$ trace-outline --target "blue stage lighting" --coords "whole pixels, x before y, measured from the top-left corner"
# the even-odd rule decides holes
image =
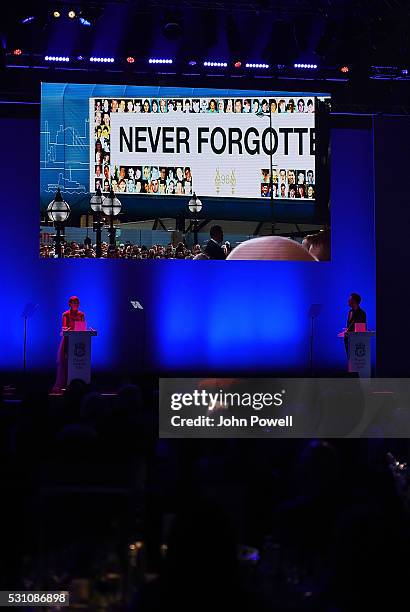
[[[113,57],[90,57],[90,62],[101,63],[114,63],[114,61],[115,61]]]
[[[21,19],[21,23],[24,24],[26,24],[34,21],[35,20],[35,16],[28,16]]]
[[[150,64],[172,64],[173,62],[173,60],[171,59],[159,58],[151,58],[148,60]]]
[[[248,68],[264,69],[268,69],[270,66],[269,64],[263,63],[246,63],[245,67]]]
[[[46,55],[45,57],[45,61],[56,62],[69,62],[70,60],[70,58],[66,56],[52,56]]]
[[[90,27],[91,25],[91,21],[90,21],[84,17],[80,16],[79,18],[79,22],[84,26]]]
[[[316,69],[318,68],[317,64],[298,63],[294,63],[294,68],[299,69]]]
[[[220,62],[210,61],[206,61],[202,64],[206,67],[227,67],[227,62]]]

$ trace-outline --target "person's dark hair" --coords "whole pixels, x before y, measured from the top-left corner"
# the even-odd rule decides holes
[[[215,225],[210,228],[210,234],[211,238],[217,238],[222,233],[223,235],[223,231],[221,226],[219,225]]]
[[[351,296],[355,302],[359,305],[361,302],[361,296],[357,293],[353,292],[352,294],[351,292]]]
[[[303,239],[303,240],[305,243],[305,248],[309,251],[311,244],[312,246],[312,241],[313,235],[306,235]]]
[[[329,261],[331,257],[330,230],[326,229],[316,233],[318,234],[311,235],[310,240],[312,246],[316,247],[320,247],[320,258],[318,255],[318,259],[322,261]],[[355,295],[359,298],[358,305],[361,299],[356,293],[351,295]]]

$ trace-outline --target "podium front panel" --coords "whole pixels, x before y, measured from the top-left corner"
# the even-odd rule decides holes
[[[371,332],[348,332],[348,372],[357,372],[360,377],[370,378],[371,374],[371,339],[375,333]]]
[[[88,384],[91,379],[91,334],[87,331],[71,331],[67,334],[68,338],[68,367],[67,384],[69,384],[72,380],[77,379],[81,380]]]

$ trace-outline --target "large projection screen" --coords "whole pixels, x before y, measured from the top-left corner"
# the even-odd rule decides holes
[[[327,119],[330,99],[327,94],[263,91],[248,91],[96,85],[54,84],[42,84],[41,207],[45,208],[57,186],[69,194],[75,213],[84,214],[89,208],[89,197],[99,186],[104,194],[111,189],[122,194],[127,220],[178,216],[186,205],[186,200],[195,192],[204,203],[203,216],[214,219],[327,222],[326,215],[329,209],[329,132]]]

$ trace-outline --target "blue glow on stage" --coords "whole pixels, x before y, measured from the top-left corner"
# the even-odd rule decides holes
[[[39,260],[38,252],[39,121],[18,119],[0,121],[3,142],[8,143],[3,190],[3,236],[0,242],[2,302],[5,313],[0,330],[0,368],[14,370],[22,368],[23,348],[23,322],[21,315],[26,302],[40,303],[40,308],[29,322],[28,365],[30,369],[54,370],[59,337],[60,318],[71,294],[78,294],[88,323],[99,331],[93,343],[93,363],[96,370],[116,373],[139,368],[138,348],[142,335],[142,323],[129,304],[130,299],[140,299],[145,306],[148,366],[160,372],[265,372],[306,370],[309,356],[309,308],[312,303],[323,303],[323,310],[316,322],[315,358],[318,370],[345,368],[345,357],[343,345],[337,334],[344,325],[348,309],[346,301],[351,290],[362,294],[370,328],[375,328],[375,269],[374,236],[373,149],[373,131],[364,129],[338,129],[332,131],[332,262],[303,262],[175,261]]]
[[[315,324],[315,362],[318,369],[345,369],[344,346],[336,334],[344,327],[348,309],[347,297],[353,290],[363,295],[363,307],[367,312],[370,329],[375,327],[375,274],[373,156],[372,133],[364,130],[332,130],[332,262],[318,264],[303,262],[179,262],[165,261],[155,268],[156,293],[155,332],[158,362],[162,369],[183,370],[211,368],[213,372],[233,369],[259,371],[304,371],[309,363],[309,346],[310,324],[308,312],[311,303],[323,303],[323,310]]]

